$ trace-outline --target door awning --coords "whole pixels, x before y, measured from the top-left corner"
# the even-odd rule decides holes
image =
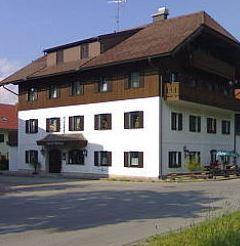
[[[37,145],[44,146],[72,146],[72,145],[76,146],[76,145],[81,148],[83,148],[87,146],[88,142],[83,135],[84,134],[49,134],[49,135],[38,141],[37,140]]]

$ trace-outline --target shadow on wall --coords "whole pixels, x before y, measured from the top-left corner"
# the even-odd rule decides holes
[[[200,217],[200,213],[205,212],[209,207],[211,202],[216,202],[222,198],[217,198],[209,200],[209,197],[201,191],[162,191],[136,190],[137,189],[121,190],[117,191],[117,189],[112,190],[108,187],[103,187],[103,189],[94,191],[85,189],[88,183],[74,184],[58,184],[43,186],[37,189],[29,187],[24,188],[20,187],[17,188],[17,193],[9,193],[8,196],[0,196],[1,207],[0,214],[0,235],[44,229],[58,231],[74,231],[89,228],[93,228],[104,225],[110,225],[137,220],[173,218],[195,218]],[[16,213],[16,204],[24,204],[24,208],[20,213]]]

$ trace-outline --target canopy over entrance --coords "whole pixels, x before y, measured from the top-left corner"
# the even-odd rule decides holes
[[[82,148],[86,147],[88,142],[82,134],[49,134],[44,138],[38,141],[37,140],[37,145],[44,146],[68,146],[77,145],[81,148]]]

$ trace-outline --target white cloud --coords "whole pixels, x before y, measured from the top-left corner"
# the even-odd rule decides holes
[[[20,63],[19,63],[15,61],[11,61],[5,58],[0,58],[0,81],[2,80],[16,71],[20,68]],[[12,93],[1,87],[0,90],[0,103],[16,104],[14,103],[16,103],[18,99],[17,96]],[[18,91],[18,90],[17,86],[11,85],[10,85],[6,87],[16,92]]]

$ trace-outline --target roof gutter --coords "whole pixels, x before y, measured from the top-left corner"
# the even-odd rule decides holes
[[[4,86],[6,85],[4,84],[3,83],[2,87],[9,92],[17,96],[19,96],[19,94],[10,89]],[[1,84],[0,86],[1,88]]]

